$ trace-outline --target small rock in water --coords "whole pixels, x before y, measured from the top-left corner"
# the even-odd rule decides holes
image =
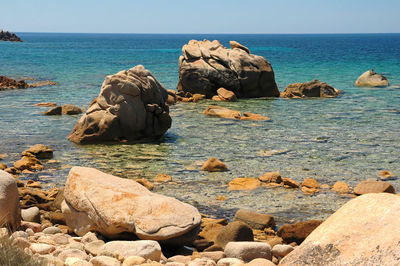
[[[221,161],[218,159],[214,157],[211,157],[204,163],[201,169],[205,171],[214,172],[225,171],[228,169],[226,165]]]
[[[339,193],[343,194],[351,192],[350,191],[350,189],[347,183],[340,181],[337,182],[333,185],[332,190],[338,193]]]
[[[395,180],[397,177],[391,172],[384,170],[380,172],[379,175],[379,176],[381,180]]]
[[[44,115],[49,115],[47,116],[54,115],[61,115],[62,113],[62,108],[61,106],[57,106],[55,107],[54,107],[42,113]]]
[[[278,183],[278,184],[282,182],[282,178],[279,172],[269,172],[260,176],[259,179],[260,181],[268,183]]]
[[[57,106],[57,104],[53,102],[44,102],[40,103],[34,104],[34,106],[47,107],[53,107]]]
[[[37,158],[38,159],[51,159],[53,156],[53,150],[49,147],[45,145],[41,144],[37,144],[22,152],[22,156],[32,156]]]
[[[300,184],[296,181],[293,180],[289,178],[283,178],[282,180],[285,187],[292,188],[299,188],[300,186]]]
[[[258,188],[261,186],[261,182],[258,179],[254,178],[243,177],[239,178],[236,178],[229,182],[229,186],[228,189],[231,190],[253,190]]]
[[[154,185],[149,181],[146,179],[143,178],[139,179],[134,180],[148,189],[148,190],[152,190],[154,189]]]
[[[172,177],[168,175],[160,173],[161,174],[156,174],[158,175],[154,178],[154,182],[158,182],[162,183],[164,182],[168,182],[172,180]]]
[[[301,190],[302,188],[303,193],[308,194],[313,194],[319,192],[320,185],[319,184],[315,179],[311,178],[305,178],[301,185],[302,186]]]
[[[369,193],[380,193],[384,192],[389,193],[395,193],[395,189],[394,188],[390,183],[382,181],[368,180],[364,180],[357,184],[357,185],[354,189],[354,194],[359,195],[361,195]]]
[[[261,150],[260,155],[264,157],[268,157],[274,155],[280,155],[285,154],[289,152],[289,150],[283,149],[279,150],[276,150],[262,151]]]
[[[68,115],[72,115],[79,114],[83,112],[83,111],[84,110],[79,107],[71,104],[66,104],[61,107],[62,109],[62,114]]]

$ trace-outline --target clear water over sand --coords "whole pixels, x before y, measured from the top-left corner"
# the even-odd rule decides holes
[[[23,177],[41,180],[51,185],[64,183],[70,167],[74,165],[96,167],[106,172],[133,179],[140,177],[151,179],[159,172],[171,175],[175,183],[155,186],[157,192],[175,197],[198,206],[201,211],[212,215],[231,217],[237,208],[246,208],[273,214],[280,223],[298,220],[325,218],[350,198],[324,190],[313,196],[305,196],[299,191],[278,188],[272,189],[262,188],[249,192],[227,191],[227,183],[235,177],[256,177],[268,171],[279,171],[283,175],[299,181],[306,177],[313,177],[323,184],[333,185],[337,181],[344,181],[353,186],[366,178],[377,178],[378,171],[389,170],[400,176],[400,34],[362,35],[125,35],[20,33],[23,43],[0,42],[0,74],[12,77],[30,77],[40,80],[55,80],[59,85],[55,86],[0,92],[0,153],[9,154],[3,162],[11,165],[25,148],[37,143],[47,144],[54,149],[57,163],[47,164],[44,171]],[[141,63],[150,70],[167,89],[174,89],[178,81],[178,59],[182,47],[189,39],[217,39],[227,46],[230,40],[236,40],[249,47],[253,53],[266,57],[272,64],[280,91],[292,82],[303,82],[318,78],[346,92],[338,99],[249,99],[220,104],[229,108],[257,113],[271,117],[273,122],[233,121],[207,117],[201,113],[212,101],[171,106],[173,125],[164,138],[157,143],[130,145],[75,145],[65,139],[80,116],[61,116],[49,117],[41,115],[47,108],[33,106],[37,102],[69,103],[86,106],[98,93],[105,76]],[[391,85],[387,88],[358,88],[353,85],[358,76],[372,67],[387,76]],[[229,171],[221,173],[208,173],[199,171],[201,162],[214,155],[227,163]],[[280,149],[281,154],[264,157],[263,152]],[[390,181],[399,191],[400,180]],[[225,196],[227,201],[216,201],[217,196]]]

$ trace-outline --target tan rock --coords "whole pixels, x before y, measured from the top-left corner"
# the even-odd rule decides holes
[[[219,88],[217,91],[218,96],[221,100],[231,102],[237,101],[237,98],[234,92],[228,90],[224,88]]]
[[[285,187],[294,188],[299,188],[300,186],[300,184],[296,181],[293,180],[289,178],[283,178],[282,181]]]
[[[378,74],[372,70],[369,70],[365,72],[356,80],[355,85],[359,87],[385,87],[389,85],[389,83],[386,77],[382,75]]]
[[[236,213],[234,219],[234,221],[240,221],[245,223],[251,227],[253,229],[263,230],[266,228],[275,228],[275,224],[274,217],[271,215],[256,212],[248,210],[243,209],[239,209]]]
[[[152,74],[142,66],[139,65],[127,71],[121,71],[114,75],[107,76],[102,86],[99,96],[94,99],[85,114],[81,117],[68,137],[69,140],[77,143],[98,142],[120,140],[128,140],[133,141],[145,139],[152,139],[161,137],[171,126],[171,118],[169,114],[169,109],[166,103],[168,98],[168,94],[164,87],[160,84]]]
[[[125,258],[132,256],[138,256],[155,261],[160,261],[161,255],[161,248],[157,241],[150,240],[139,240],[135,241],[112,241],[108,242],[102,246],[101,251],[108,251],[113,253],[118,252]]]
[[[110,237],[115,237],[121,234],[133,233],[141,239],[150,239],[169,243],[182,244],[193,241],[201,222],[201,218],[196,208],[172,198],[153,193],[134,181],[109,175],[92,168],[73,167],[69,173],[64,192],[65,201],[62,206],[62,210],[65,215],[67,225],[74,229],[75,233],[81,236],[90,231],[96,231]]]
[[[69,115],[74,115],[79,114],[83,112],[83,108],[82,110],[80,107],[70,104],[66,104],[62,106],[62,114]]]
[[[154,185],[149,181],[146,179],[142,178],[140,179],[136,179],[135,181],[140,184],[147,188],[148,190],[152,190],[154,189]]]
[[[294,98],[317,97],[335,97],[339,96],[339,91],[326,83],[315,79],[311,82],[299,83],[294,83],[287,86],[284,91],[280,95],[280,97],[287,98]]]
[[[231,242],[226,245],[224,251],[225,255],[229,258],[237,258],[247,262],[257,258],[264,258],[270,260],[272,259],[271,247],[268,243],[258,242],[250,242],[243,241],[239,242]]]
[[[277,230],[277,235],[281,237],[286,243],[290,243],[295,242],[299,244],[316,228],[323,222],[319,220],[308,220],[310,221],[301,222],[297,222],[293,224],[285,224],[279,228],[278,232]]]
[[[243,50],[249,54],[251,54],[250,50],[248,48],[241,44],[236,41],[231,41],[229,42],[232,49],[236,49],[235,48]]]
[[[242,178],[236,178],[229,182],[228,190],[253,190],[258,188],[261,186],[261,182],[258,179],[254,178],[244,177],[240,177]]]
[[[246,264],[246,266],[272,266],[277,265],[270,260],[261,258],[257,258],[253,260]]]
[[[347,183],[340,181],[337,182],[333,185],[332,190],[338,193],[339,193],[343,194],[351,192],[350,191],[350,189]]]
[[[9,227],[12,231],[16,230],[19,226],[21,221],[21,215],[19,199],[18,191],[16,181],[11,175],[4,171],[0,170],[0,227]]]
[[[389,193],[395,193],[394,187],[389,183],[388,182],[371,180],[364,180],[366,181],[362,181],[359,183],[357,185],[354,189],[354,194],[359,195],[361,195],[369,193],[380,193],[384,192]]]
[[[260,176],[259,179],[260,181],[268,183],[278,183],[278,184],[282,182],[282,180],[281,176],[279,172],[269,172]]]
[[[116,259],[111,257],[105,256],[98,256],[91,259],[90,262],[93,266],[119,266],[122,264]]]
[[[138,256],[130,256],[124,259],[122,266],[128,266],[141,265],[146,262],[146,259],[142,257]]]
[[[225,171],[228,169],[226,165],[221,161],[218,159],[214,157],[211,157],[203,164],[201,169],[205,171],[214,172]]]
[[[208,116],[213,116],[223,118],[239,120],[250,120],[263,121],[267,121],[271,119],[268,117],[256,114],[245,112],[242,114],[240,111],[232,110],[223,107],[217,106],[212,106],[210,105],[202,113]]]
[[[386,180],[392,180],[396,179],[396,177],[393,173],[389,171],[384,170],[382,171],[378,174],[381,180],[385,181]]]
[[[56,115],[61,115],[62,113],[62,107],[60,106],[56,106],[54,107],[53,107],[46,111],[41,114],[49,116]]]
[[[41,163],[37,158],[29,156],[23,156],[22,158],[14,163],[14,167],[19,170],[26,170],[24,169],[31,170],[42,170],[43,168],[42,164]]]
[[[397,218],[400,214],[400,197],[387,193],[370,193],[353,199],[348,202],[332,215],[308,236],[304,242],[281,261],[280,265],[315,265],[322,261],[329,262],[329,265],[399,265],[400,259],[398,255],[400,251],[400,235],[396,233],[400,227],[400,222]]]
[[[37,144],[22,152],[22,156],[32,156],[37,158],[38,159],[49,159],[53,157],[53,150],[49,147],[45,145],[41,144]]]
[[[172,181],[172,177],[168,175],[160,173],[161,174],[156,174],[158,175],[154,178],[154,182],[158,182],[162,183]]]

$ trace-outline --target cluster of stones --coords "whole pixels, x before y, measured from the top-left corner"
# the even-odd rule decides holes
[[[25,80],[21,80],[19,81],[15,79],[8,77],[4,76],[0,76],[0,91],[6,90],[17,89],[22,89],[39,87],[53,85],[57,85],[57,83],[52,81],[41,81],[33,83],[28,84]]]
[[[0,33],[0,41],[5,41],[18,42],[22,42],[22,40],[14,33],[9,33],[11,32],[1,30]]]

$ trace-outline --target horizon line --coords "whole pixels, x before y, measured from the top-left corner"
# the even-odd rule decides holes
[[[360,34],[358,35],[367,34],[400,34],[400,32],[364,32],[366,33],[360,32],[346,32],[316,33],[262,33],[188,33],[176,33],[172,32],[168,33],[154,33],[148,32],[150,33],[128,32],[59,32],[45,31],[41,32],[31,31],[11,31],[9,32],[18,33],[43,33],[66,34],[144,34],[151,35],[149,34],[166,35],[181,35],[190,34],[194,35],[199,34],[205,34],[214,35],[212,34],[225,35],[233,34],[240,35],[297,35],[325,35],[344,34],[342,35],[351,34]]]

